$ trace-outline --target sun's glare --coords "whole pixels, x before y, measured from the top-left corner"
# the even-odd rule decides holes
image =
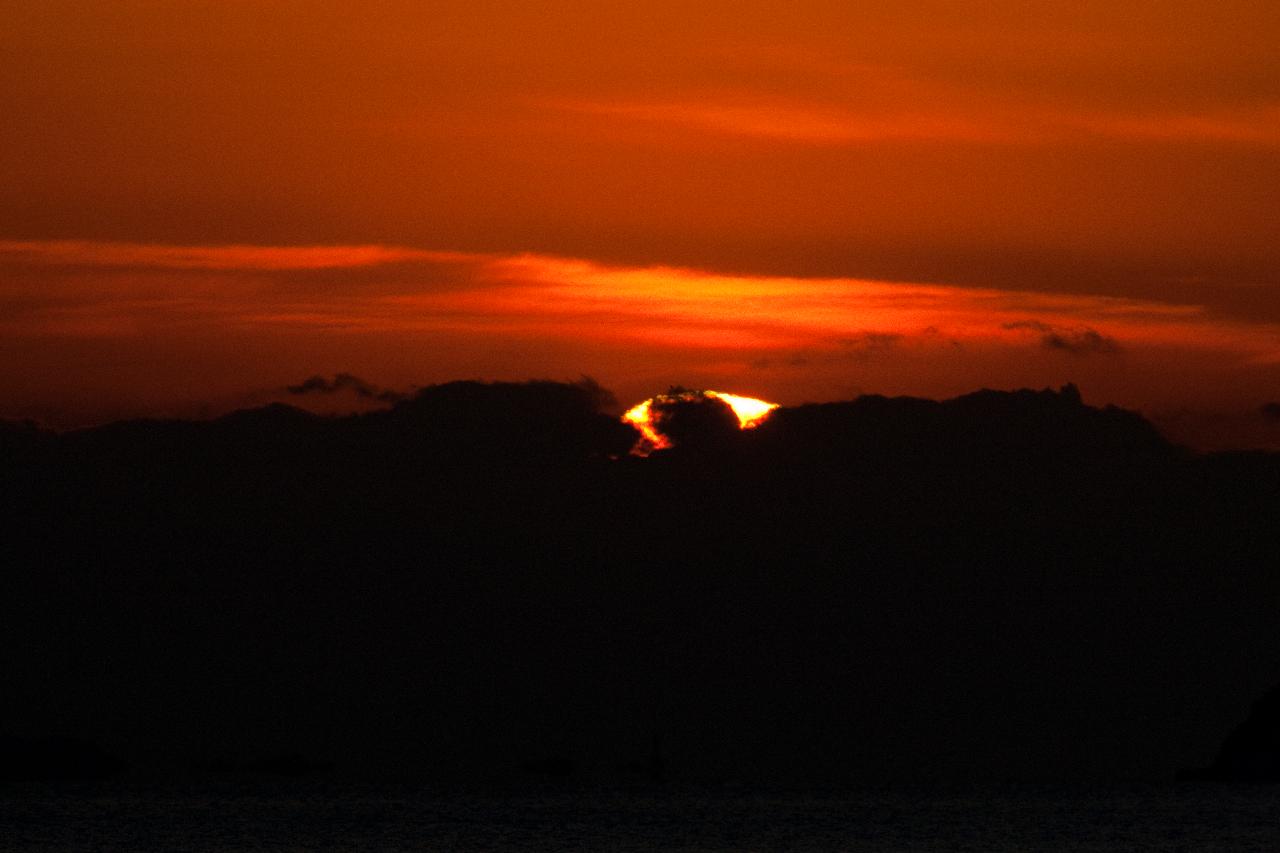
[[[760,424],[779,405],[759,399],[710,390],[700,391],[683,391],[655,396],[640,403],[630,409],[622,416],[622,420],[636,428],[642,436],[632,453],[636,455],[645,456],[656,450],[666,449],[672,446],[671,440],[659,430],[652,408],[655,403],[667,403],[685,401],[691,402],[708,398],[721,400],[731,408],[738,420],[740,429],[750,429]]]
[[[746,429],[755,427],[779,405],[754,398],[714,391],[705,391],[705,396],[722,400],[732,408],[739,421],[740,427]]]

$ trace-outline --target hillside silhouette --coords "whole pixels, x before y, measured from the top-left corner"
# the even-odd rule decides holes
[[[643,459],[627,455],[639,436],[619,420],[608,392],[586,381],[437,385],[373,413],[327,418],[279,404],[202,422],[138,420],[56,435],[29,424],[0,424],[0,668],[6,681],[0,731],[19,738],[76,736],[140,767],[250,766],[263,755],[298,755],[345,771],[451,780],[492,780],[552,761],[575,777],[625,777],[628,768],[661,766],[666,779],[802,782],[1171,777],[1177,767],[1210,765],[1222,737],[1280,675],[1280,636],[1273,630],[1280,549],[1280,457],[1266,453],[1198,455],[1172,445],[1135,412],[1084,405],[1077,390],[983,391],[946,401],[876,397],[779,409],[753,430],[735,430],[722,403],[666,412],[678,443]]]
[[[1181,779],[1191,781],[1201,780],[1274,784],[1280,782],[1280,684],[1269,690],[1254,703],[1247,717],[1228,732],[1212,764],[1202,768],[1184,768],[1178,773]]]

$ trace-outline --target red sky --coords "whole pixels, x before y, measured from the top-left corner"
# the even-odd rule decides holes
[[[127,415],[210,413],[271,398],[309,375],[348,372],[394,389],[448,379],[594,376],[628,403],[675,383],[716,387],[790,403],[872,392],[945,396],[979,388],[1080,384],[1087,401],[1139,407],[1176,436],[1202,444],[1280,444],[1280,419],[1266,420],[1258,408],[1280,396],[1280,6],[1272,2],[903,2],[497,3],[43,0],[5,10],[0,43],[0,414],[65,426]]]

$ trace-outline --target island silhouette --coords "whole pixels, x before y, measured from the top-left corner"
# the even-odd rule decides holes
[[[1173,445],[1136,412],[1086,405],[1077,389],[981,391],[944,401],[876,396],[778,409],[746,431],[723,400],[696,398],[664,404],[663,424],[674,445],[641,458],[631,453],[639,437],[608,392],[587,381],[437,384],[366,414],[330,417],[278,403],[206,421],[139,420],[56,434],[26,422],[0,425],[0,669],[6,681],[0,723],[10,745],[71,736],[135,767],[247,766],[283,773],[312,768],[311,762],[253,764],[254,756],[320,756],[338,772],[451,781],[638,775],[661,780],[839,783],[909,780],[1172,778],[1178,767],[1241,765],[1220,741],[1280,676],[1274,604],[1280,591],[1280,454],[1198,453]]]

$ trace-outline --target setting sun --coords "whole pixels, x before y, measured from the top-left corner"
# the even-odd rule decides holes
[[[0,583],[0,671],[13,702],[0,702],[0,840],[13,812],[22,849],[62,849],[78,822],[113,850],[172,835],[177,816],[211,849],[241,849],[268,837],[295,849],[598,849],[824,849],[886,844],[914,849],[1261,849],[1277,800],[1242,788],[1280,782],[1280,571],[1280,0],[746,0],[493,0],[13,0],[0,13]],[[551,821],[548,794],[573,814]]]
[[[699,391],[684,390],[655,396],[640,403],[630,409],[621,418],[641,432],[642,438],[631,452],[644,457],[653,451],[672,447],[670,439],[662,433],[653,413],[653,404],[680,402],[695,402],[702,399],[717,399],[727,404],[737,418],[741,429],[753,428],[763,421],[779,405],[758,399],[711,390]]]
[[[746,429],[756,427],[772,410],[779,408],[777,404],[767,402],[759,399],[713,391],[704,391],[704,396],[722,400],[732,408],[739,421],[741,428]]]

